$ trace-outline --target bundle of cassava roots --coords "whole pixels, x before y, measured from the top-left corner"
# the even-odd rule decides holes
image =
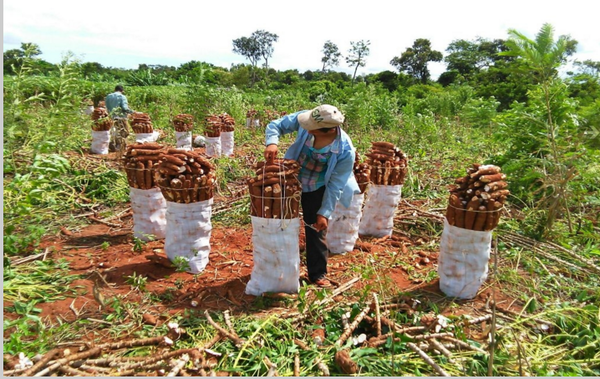
[[[216,115],[210,115],[205,118],[205,129],[204,133],[206,137],[210,137],[212,138],[219,137],[221,133],[222,127],[222,120],[220,116]]]
[[[126,175],[129,185],[133,188],[146,190],[155,187],[154,171],[155,165],[159,162],[159,158],[165,151],[164,146],[157,143],[143,143],[128,145],[126,152],[123,158]]]
[[[248,179],[249,190],[251,201],[251,215],[259,218],[292,219],[298,217],[301,192],[301,185],[298,179],[299,165],[295,160],[281,159],[276,159],[271,162],[258,162],[254,165],[256,177]]]
[[[371,184],[379,185],[403,185],[405,180],[407,169],[408,160],[406,155],[398,148],[394,144],[387,142],[372,142],[371,150],[366,155],[368,158],[367,162],[371,168],[370,175]]]
[[[492,231],[498,224],[501,212],[509,192],[505,174],[501,173],[500,167],[493,165],[486,165],[474,164],[467,169],[467,175],[455,180],[456,186],[451,190],[446,215],[446,219],[450,225],[470,230],[481,231]]]
[[[132,120],[131,125],[134,133],[153,133],[153,126],[150,117],[147,113],[139,112],[134,112],[132,115]]]
[[[111,118],[110,118],[106,108],[102,107],[96,107],[92,113],[91,117],[93,121],[92,128],[93,131],[108,131],[112,127],[113,123]]]
[[[178,203],[194,203],[207,200],[213,198],[214,187],[216,179],[215,168],[213,164],[204,156],[196,152],[170,148],[162,152],[158,156],[158,162],[155,168],[155,180],[161,191],[167,201]]]
[[[221,120],[221,132],[233,132],[235,128],[235,119],[230,115],[226,113],[223,113],[218,116]]]
[[[187,132],[192,130],[194,126],[194,119],[192,115],[188,114],[179,114],[174,117],[173,122],[174,128],[176,132]]]
[[[355,178],[359,186],[361,194],[365,192],[370,181],[371,172],[371,168],[370,164],[365,162],[363,163],[360,162],[360,157],[358,152],[356,152],[356,155],[353,170]]]
[[[205,135],[208,137],[219,137],[221,132],[233,132],[235,128],[235,119],[230,115],[226,113],[224,113],[217,115],[210,115],[205,118]]]

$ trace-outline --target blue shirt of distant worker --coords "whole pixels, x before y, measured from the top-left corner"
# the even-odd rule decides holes
[[[106,96],[105,102],[107,110],[113,119],[122,118],[126,117],[126,115],[135,112],[129,108],[127,98],[124,93],[124,89],[122,85],[117,85],[114,92]]]

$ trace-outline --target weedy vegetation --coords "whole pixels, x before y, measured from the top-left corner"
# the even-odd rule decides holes
[[[344,281],[357,277],[370,280],[366,287],[351,287],[333,297],[332,290],[316,290],[303,285],[297,297],[281,300],[258,296],[248,313],[234,315],[212,314],[193,308],[168,318],[186,331],[172,339],[171,352],[199,348],[210,349],[205,362],[197,366],[190,357],[181,365],[195,375],[219,372],[243,376],[286,375],[347,375],[335,354],[345,350],[358,369],[352,373],[361,376],[428,376],[445,374],[463,376],[600,376],[600,254],[599,137],[591,138],[589,120],[598,120],[600,103],[574,97],[569,82],[555,75],[565,41],[552,41],[551,30],[543,29],[535,42],[513,32],[506,54],[529,65],[537,79],[527,90],[527,101],[516,101],[502,109],[495,97],[479,97],[473,82],[448,86],[418,85],[390,91],[377,82],[360,81],[351,87],[323,80],[301,85],[273,84],[272,88],[239,89],[188,79],[174,85],[163,75],[143,70],[130,77],[128,95],[131,108],[149,113],[156,128],[168,130],[174,115],[187,112],[200,121],[207,115],[226,112],[236,118],[236,146],[242,154],[216,159],[219,195],[236,199],[214,207],[212,223],[233,228],[249,223],[249,198],[234,196],[244,190],[244,179],[252,175],[251,163],[262,159],[264,128],[244,128],[247,109],[295,112],[324,102],[336,104],[346,116],[346,128],[358,151],[366,151],[374,140],[388,141],[400,147],[409,157],[409,170],[402,197],[416,208],[414,214],[402,220],[405,233],[431,237],[419,251],[436,252],[442,228],[441,215],[447,204],[448,185],[474,162],[501,165],[511,189],[508,208],[494,234],[493,259],[484,289],[493,289],[488,303],[489,319],[470,325],[466,303],[422,290],[407,291],[397,288],[382,270],[394,267],[405,269],[411,279],[427,285],[436,279],[435,269],[423,275],[391,250],[365,257],[363,262],[346,270]],[[122,279],[143,297],[141,304],[131,304],[116,295],[105,300],[113,310],[101,320],[80,319],[70,324],[44,321],[36,305],[78,296],[79,287],[70,285],[79,276],[69,274],[69,266],[48,256],[44,259],[26,260],[43,255],[42,239],[60,233],[60,227],[75,228],[86,222],[74,215],[92,212],[109,215],[130,200],[125,173],[116,166],[87,156],[92,121],[80,111],[82,99],[101,100],[116,84],[110,80],[83,78],[79,62],[67,55],[53,76],[35,75],[35,51],[25,50],[16,74],[4,77],[4,312],[4,354],[33,356],[47,353],[63,342],[104,335],[120,340],[163,339],[175,332],[165,323],[155,327],[143,322],[143,313],[153,304],[175,297],[176,287],[158,296],[145,290],[147,278],[134,273]],[[439,347],[427,352],[434,364],[422,358],[420,344],[432,330],[404,333],[393,328],[428,327],[425,319],[452,312],[442,333],[451,331],[454,350],[446,356]],[[131,344],[123,361],[148,358],[148,368],[156,347]],[[377,334],[372,331],[378,318],[373,293],[388,321]],[[500,298],[520,305],[521,312],[502,312]],[[344,324],[358,320],[351,334],[345,335]],[[361,334],[378,337],[375,341],[355,342]],[[176,271],[188,270],[187,261],[175,261]],[[175,145],[174,135],[167,132],[164,142]],[[132,249],[141,251],[145,243],[136,239]],[[286,136],[281,140],[281,151],[293,140]],[[273,302],[278,301],[281,311],[272,312]],[[111,249],[107,240],[99,247]]]

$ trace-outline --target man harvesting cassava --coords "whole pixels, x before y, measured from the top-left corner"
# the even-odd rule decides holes
[[[353,168],[355,157],[355,150],[349,136],[341,128],[344,118],[343,114],[333,105],[322,105],[310,110],[299,111],[271,122],[266,126],[266,146],[264,155],[267,162],[275,160],[278,152],[277,144],[281,135],[297,131],[298,133],[295,141],[286,152],[285,158],[298,161],[300,166],[299,177],[302,187],[301,201],[306,239],[306,257],[309,280],[320,287],[330,287],[332,283],[326,278],[328,251],[325,238],[329,218],[337,202],[341,201],[344,206],[348,207],[355,193],[361,193],[353,174]]]
[[[124,89],[122,85],[116,85],[114,92],[106,96],[105,102],[107,110],[114,122],[114,126],[111,132],[111,142],[109,145],[110,151],[124,151],[126,146],[125,140],[129,134],[129,125],[127,119],[127,115],[135,112],[129,108],[127,98],[124,93]]]

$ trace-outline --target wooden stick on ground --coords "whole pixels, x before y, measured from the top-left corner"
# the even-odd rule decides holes
[[[244,344],[244,341],[242,340],[238,337],[234,335],[220,326],[213,320],[208,311],[207,309],[204,314],[210,324],[220,333],[224,336],[232,340],[236,346],[240,346]]]
[[[322,361],[320,357],[318,357],[314,360],[316,365],[324,376],[330,376],[330,373],[328,367]],[[303,350],[308,351],[312,351],[305,343],[298,339],[294,339],[294,343],[298,346]]]
[[[178,375],[185,365],[186,365],[190,358],[188,354],[184,354],[177,360],[176,360],[174,365],[171,370],[166,376],[169,377],[173,377]]]
[[[34,375],[36,377],[42,376],[46,376],[50,373],[62,366],[69,363],[69,362],[86,358],[97,355],[101,354],[101,350],[98,346],[91,349],[80,353],[79,353],[68,356],[68,357],[57,360],[54,364],[39,372]]]
[[[378,337],[381,336],[381,321],[380,308],[378,298],[376,293],[373,293],[373,302],[375,307],[376,321],[376,334]]]
[[[434,362],[432,358],[430,357],[422,350],[413,343],[408,341],[407,346],[416,353],[427,363],[440,375],[445,377],[449,377],[450,375],[443,370],[438,364]]]
[[[296,353],[294,359],[294,377],[299,377],[300,375],[300,358],[298,353]]]
[[[454,358],[453,360],[452,354],[447,348],[436,339],[432,337],[429,341],[433,348],[437,350],[445,356],[447,357],[449,362],[454,363],[455,363]]]
[[[60,352],[60,348],[55,348],[46,353],[40,360],[21,374],[21,376],[25,376],[28,377],[39,370],[51,360]]]
[[[351,323],[349,328],[343,332],[339,339],[337,340],[335,344],[341,347],[344,343],[365,317],[371,309],[371,304],[370,304],[364,308],[356,317],[352,323]]]

